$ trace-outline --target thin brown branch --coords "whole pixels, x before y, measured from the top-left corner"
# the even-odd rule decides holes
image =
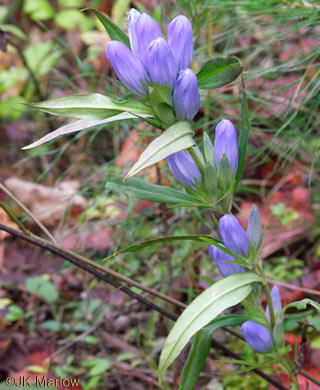
[[[153,310],[155,310],[166,317],[173,320],[177,320],[178,316],[166,310],[140,295],[133,292],[133,291],[110,278],[106,275],[94,268],[93,268],[77,259],[78,254],[67,253],[64,251],[55,247],[54,245],[39,238],[34,235],[30,236],[20,231],[0,223],[0,230],[5,231],[15,237],[19,238],[54,254],[73,264],[91,274],[111,285],[122,290],[126,294]],[[271,377],[259,369],[254,369],[253,372],[260,376],[280,390],[287,390],[287,389]],[[240,360],[242,358],[237,354],[236,354],[223,345],[212,339],[212,346],[222,351],[227,356]]]
[[[290,289],[294,290],[298,290],[306,293],[312,295],[320,296],[320,291],[308,288],[302,287],[293,284],[285,283],[287,282],[278,281],[268,278],[265,279],[269,282],[269,283],[274,284]]]

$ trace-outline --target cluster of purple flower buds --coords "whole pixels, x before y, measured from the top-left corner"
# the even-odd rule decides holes
[[[128,31],[131,49],[121,42],[117,41],[108,42],[106,53],[120,81],[132,91],[142,96],[148,96],[148,87],[155,83],[173,88],[173,104],[178,120],[192,120],[198,111],[200,103],[200,97],[196,75],[190,68],[193,56],[192,26],[188,18],[182,15],[177,16],[168,26],[168,40],[165,40],[157,23],[152,17],[145,13],[140,14],[136,9],[131,9],[128,16]]]
[[[230,120],[222,119],[216,127],[215,139],[213,149],[214,159],[217,171],[223,156],[225,156],[233,173],[236,173],[238,166],[238,145],[236,129]],[[195,187],[195,178],[200,184],[201,180],[201,174],[196,164],[188,153],[182,151],[173,154],[166,158],[168,164],[171,171],[177,180],[183,185],[189,187]],[[181,72],[188,72],[191,70],[188,69]],[[185,110],[187,110],[187,103],[185,106]],[[176,108],[176,113],[180,111]],[[177,83],[180,82],[178,77]],[[179,100],[183,102],[183,98]],[[185,81],[181,81],[182,84]]]
[[[251,246],[256,250],[259,248],[262,240],[262,226],[259,212],[256,206],[254,205],[251,210],[246,233],[235,216],[227,214],[220,218],[219,223],[219,232],[223,242],[223,247],[226,248],[233,253],[243,256],[247,256],[249,253],[249,247]],[[209,249],[209,253],[215,262],[221,275],[225,277],[235,273],[244,272],[246,269],[242,266],[233,263],[229,263],[229,261],[236,261],[236,258],[224,252],[220,249],[212,245]]]
[[[258,352],[265,353],[270,351],[272,346],[272,337],[268,329],[262,325],[257,323],[253,321],[247,321],[242,324],[241,328],[240,328],[246,341],[254,350]],[[271,292],[271,296],[275,315],[282,309],[280,294],[277,286],[274,286]],[[267,306],[265,314],[270,323],[270,318],[269,307]]]

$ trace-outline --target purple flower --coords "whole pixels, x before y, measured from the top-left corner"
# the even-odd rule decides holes
[[[117,75],[121,82],[134,92],[140,95],[146,95],[147,93],[144,88],[142,83],[146,83],[150,80],[144,67],[140,61],[129,49],[126,45],[118,41],[112,41],[108,43],[106,51],[106,55],[113,67]]]
[[[247,321],[242,324],[240,328],[246,341],[255,351],[263,353],[271,351],[272,342],[272,338],[268,329],[265,327],[253,321]]]
[[[271,292],[271,296],[275,315],[279,312],[281,311],[282,307],[281,299],[278,287],[276,285],[272,288]],[[270,323],[270,315],[269,306],[267,305],[265,312],[265,314],[269,321]],[[282,320],[283,322],[283,318],[282,316]]]
[[[136,9],[132,8],[129,13],[128,18],[128,33],[132,52],[136,55],[138,55],[138,45],[137,38],[135,30],[135,24],[138,18],[141,14]]]
[[[173,103],[177,118],[184,120],[192,120],[197,113],[199,109],[200,103],[200,94],[199,94],[197,78],[194,72],[190,69],[187,69],[180,71],[178,78],[175,82],[174,86],[173,95]]]
[[[247,235],[236,218],[237,217],[227,214],[220,218],[219,223],[219,231],[225,245],[227,249],[236,254],[243,255],[247,255],[249,250],[249,240]]]
[[[212,245],[211,245],[209,249],[209,253],[215,262],[220,273],[222,277],[226,277],[236,273],[244,272],[246,269],[243,267],[239,265],[231,263],[228,263],[228,261],[236,261],[236,258],[224,252],[218,248]],[[224,247],[226,246],[222,245],[220,245]]]
[[[199,182],[201,182],[201,174],[197,166],[194,161],[188,153],[184,151],[179,151],[167,157],[166,160],[170,169],[172,173],[179,182],[183,185],[189,187],[195,187],[195,178]]]
[[[257,250],[258,249],[261,243],[262,239],[262,227],[260,215],[258,208],[254,205],[253,205],[251,209],[251,210],[248,223],[247,232],[249,238],[250,244],[254,246]]]
[[[172,53],[166,41],[162,38],[157,38],[150,43],[149,50],[148,70],[152,81],[159,84],[164,85],[168,84],[172,87],[176,79],[177,71],[177,67]]]
[[[192,26],[188,18],[182,15],[179,15],[169,24],[168,29],[168,44],[172,51],[176,61],[178,69],[178,71],[188,68],[192,62],[193,58],[193,51],[192,30]]]
[[[238,144],[236,131],[234,125],[228,120],[224,119],[220,121],[216,127],[216,131],[214,145],[214,152],[215,164],[217,168],[224,154],[225,155],[234,173],[237,171],[238,163]]]
[[[253,321],[246,321],[240,328],[247,343],[255,350],[259,352],[269,352],[271,348],[272,342],[272,338],[268,329],[265,327]],[[274,286],[271,292],[271,296],[275,315],[281,311],[282,307],[280,294],[277,286]],[[267,306],[265,313],[270,323],[270,316],[269,307]],[[283,322],[283,316],[282,319]]]
[[[147,14],[144,13],[134,19],[134,23],[133,25],[137,47],[134,52],[137,56],[138,55],[141,61],[148,71],[150,71],[149,64],[149,47],[151,42],[156,39],[161,37],[162,39],[162,34],[160,30],[159,26],[155,20]]]

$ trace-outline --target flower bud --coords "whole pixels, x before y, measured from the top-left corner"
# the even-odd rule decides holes
[[[235,264],[226,262],[229,261],[236,261],[236,259],[232,256],[224,252],[218,248],[212,245],[211,245],[209,249],[209,253],[215,262],[216,265],[222,277],[226,277],[236,273],[244,272],[245,268],[242,266]],[[220,245],[224,247],[226,246],[222,245]]]
[[[121,42],[117,41],[110,41],[107,46],[106,53],[107,57],[111,63],[117,75],[121,82],[134,92],[141,95],[146,95],[147,93],[143,87],[142,82],[146,83],[149,79],[144,67],[140,61],[129,49],[126,45]]]
[[[148,71],[150,75],[152,81],[159,84],[164,85],[168,84],[173,87],[177,74],[177,67],[172,53],[166,41],[162,38],[157,38],[150,43],[149,50]]]
[[[197,113],[199,109],[200,103],[200,94],[199,94],[197,78],[194,72],[190,69],[186,69],[181,71],[180,72],[178,78],[174,83],[173,98],[173,105],[178,119],[187,120],[192,120]]]
[[[188,153],[184,151],[179,151],[167,157],[166,160],[170,169],[172,173],[179,182],[183,185],[189,187],[195,187],[195,178],[199,182],[201,182],[201,174],[197,166],[194,161]]]
[[[262,239],[262,228],[260,214],[258,209],[254,204],[251,209],[251,210],[248,223],[247,232],[249,238],[250,244],[254,246],[257,250],[258,249],[261,243]]]
[[[136,9],[132,8],[129,13],[128,18],[128,32],[130,43],[131,48],[132,52],[136,55],[138,55],[138,44],[135,29],[135,24],[138,18],[141,14]]]
[[[271,293],[271,297],[273,305],[274,313],[275,315],[279,312],[281,311],[282,307],[281,299],[278,287],[276,285],[272,288]],[[265,311],[265,314],[269,321],[270,323],[270,312],[268,304]],[[283,322],[283,318],[282,316],[282,320]]]
[[[219,223],[219,231],[225,245],[227,249],[236,254],[243,255],[247,255],[249,250],[249,242],[248,237],[246,233],[240,225],[237,219],[231,215],[227,214],[220,218]]]
[[[138,55],[141,61],[148,71],[149,69],[149,47],[151,42],[157,38],[162,37],[162,34],[160,30],[159,26],[155,20],[147,14],[144,13],[137,17],[134,23],[134,27],[136,38],[137,46],[137,50],[134,54]]]
[[[246,341],[255,351],[263,353],[271,351],[272,342],[272,338],[268,329],[265,327],[253,321],[247,321],[242,324],[240,328]]]
[[[238,163],[238,144],[236,130],[231,121],[224,119],[220,121],[216,127],[216,131],[214,145],[214,150],[215,164],[217,168],[224,154],[225,155],[234,173],[237,171]]]
[[[182,15],[180,15],[175,18],[171,22],[168,27],[168,44],[172,51],[176,61],[178,69],[178,71],[188,68],[192,62],[193,58],[193,50],[192,29],[192,25],[188,19],[188,18]]]

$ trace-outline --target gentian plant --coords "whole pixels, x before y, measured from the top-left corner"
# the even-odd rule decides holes
[[[193,337],[193,345],[181,376],[180,390],[193,389],[210,349],[213,332],[222,327],[239,326],[246,342],[256,351],[265,357],[259,367],[273,363],[276,369],[291,377],[292,389],[298,389],[295,360],[289,358],[290,346],[285,346],[283,320],[286,310],[293,306],[300,309],[309,304],[319,309],[319,305],[308,299],[290,304],[282,308],[278,289],[275,285],[271,292],[265,277],[260,256],[263,234],[259,212],[256,206],[252,207],[246,232],[232,213],[233,197],[237,189],[245,164],[249,130],[249,122],[245,86],[242,78],[240,133],[229,119],[223,119],[216,125],[214,141],[204,131],[201,149],[194,140],[194,119],[200,107],[200,90],[221,87],[235,80],[242,73],[242,66],[236,57],[216,57],[206,62],[197,74],[192,70],[193,54],[192,26],[187,17],[180,15],[172,20],[165,36],[155,20],[147,14],[131,9],[128,15],[128,36],[100,12],[92,10],[103,24],[112,39],[107,45],[106,55],[120,81],[132,96],[117,100],[97,93],[64,97],[33,104],[31,106],[54,115],[78,118],[75,122],[62,127],[25,148],[37,146],[58,136],[113,121],[137,118],[145,121],[162,132],[146,148],[125,177],[108,176],[107,186],[110,190],[131,192],[136,198],[183,207],[196,207],[207,208],[221,237],[194,235],[189,239],[208,242],[209,253],[217,266],[222,278],[208,287],[185,309],[172,328],[162,349],[159,365],[159,376],[162,381],[166,371]],[[163,160],[166,161],[172,174],[181,187],[181,191],[132,177],[142,170]],[[228,308],[240,303],[244,306],[244,315],[223,314]],[[145,242],[143,246],[152,245],[160,240],[156,239]],[[267,302],[266,310],[262,306],[263,295]],[[133,251],[132,246],[119,252]],[[258,367],[245,365],[247,370]]]

